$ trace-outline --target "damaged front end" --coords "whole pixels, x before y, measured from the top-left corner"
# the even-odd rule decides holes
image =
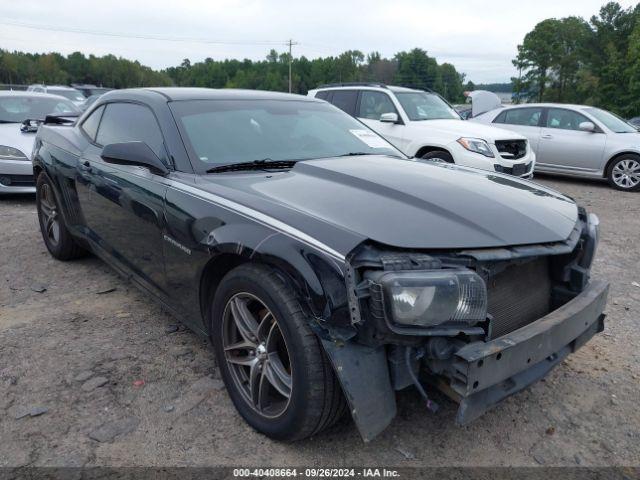
[[[322,340],[341,382],[355,421],[364,439],[369,440],[385,429],[396,413],[395,391],[416,385],[431,411],[438,409],[425,392],[434,386],[459,403],[457,423],[464,424],[478,417],[499,402],[541,378],[564,358],[602,330],[608,284],[590,280],[590,270],[598,242],[598,219],[580,209],[578,220],[571,234],[564,242],[503,248],[454,251],[405,251],[372,244],[363,244],[349,256],[346,275],[353,337],[348,340]]]

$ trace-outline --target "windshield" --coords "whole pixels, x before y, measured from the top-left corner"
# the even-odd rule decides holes
[[[607,111],[596,108],[589,108],[585,110],[608,128],[615,133],[637,133],[637,129],[619,117],[612,113]]]
[[[441,119],[454,119],[459,120],[461,119],[457,112],[440,97],[436,94],[424,92],[396,92],[395,94],[410,120],[415,121]]]
[[[304,101],[260,100],[199,100],[170,102],[170,105],[183,136],[193,156],[200,160],[199,170],[203,171],[218,165],[267,159],[272,161],[313,159],[352,154],[370,154],[402,156],[400,152],[379,136],[357,121],[337,108],[325,103]]]
[[[46,115],[51,114],[59,115],[67,113],[76,114],[78,111],[77,107],[71,102],[65,99],[59,98],[60,99],[46,97],[38,95],[12,95],[10,96],[0,96],[0,123],[20,123],[27,119],[44,119]]]
[[[48,88],[47,93],[64,97],[72,101],[77,102],[83,102],[85,99],[84,95],[80,92],[76,90],[58,89]]]

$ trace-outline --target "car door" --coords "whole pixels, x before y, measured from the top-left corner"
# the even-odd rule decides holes
[[[498,127],[514,131],[523,135],[528,139],[531,148],[537,155],[539,146],[541,131],[541,123],[543,119],[544,108],[540,107],[522,107],[520,108],[511,108],[504,110],[495,118],[493,122]]]
[[[571,109],[555,108],[547,108],[544,125],[541,130],[538,158],[538,166],[556,171],[564,171],[574,173],[592,173],[599,170],[606,142],[606,135],[598,127],[596,132],[588,132],[578,129],[581,122],[592,122],[587,117]]]
[[[109,144],[133,141],[144,141],[166,163],[167,156],[161,131],[154,115],[148,107],[134,103],[108,103],[104,109],[94,142],[86,149],[78,164],[78,183],[79,199],[89,236],[99,250],[113,259],[118,266],[135,275],[136,279],[161,296],[166,296],[163,258],[162,231],[164,224],[164,200],[166,188],[162,177],[152,173],[145,167],[107,163],[101,157],[102,147]]]
[[[395,113],[399,119],[401,118],[393,102],[388,94],[382,92],[370,90],[362,90],[357,105],[357,110],[356,117],[399,149],[405,151],[405,140],[403,134],[404,131],[403,126],[398,123],[386,122],[380,122],[381,115],[385,113]]]

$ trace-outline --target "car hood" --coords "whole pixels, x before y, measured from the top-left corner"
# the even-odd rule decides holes
[[[511,140],[518,139],[523,140],[526,138],[520,134],[514,132],[491,126],[462,120],[450,119],[435,120],[415,121],[411,122],[410,128],[421,129],[425,129],[432,133],[437,132],[442,136],[450,135],[450,141],[454,141],[461,137],[466,137],[479,138],[493,144],[497,140]]]
[[[24,133],[20,131],[21,123],[10,123],[4,124],[0,124],[0,145],[16,148],[25,154],[29,159],[31,156],[36,133]]]
[[[498,247],[563,241],[568,237],[577,220],[577,206],[571,199],[537,184],[507,176],[453,165],[399,159],[383,156],[359,156],[355,157],[300,161],[290,171],[269,173],[228,173],[198,177],[199,188],[213,192],[271,217],[319,240],[344,255],[366,238],[393,247],[419,249],[460,249]]]

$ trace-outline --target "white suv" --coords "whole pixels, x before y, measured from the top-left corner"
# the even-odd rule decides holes
[[[464,121],[448,103],[436,93],[380,84],[359,83],[326,85],[308,92],[308,96],[324,99],[357,118],[409,156],[446,162],[530,178],[535,164],[535,155],[524,136],[506,130]]]

